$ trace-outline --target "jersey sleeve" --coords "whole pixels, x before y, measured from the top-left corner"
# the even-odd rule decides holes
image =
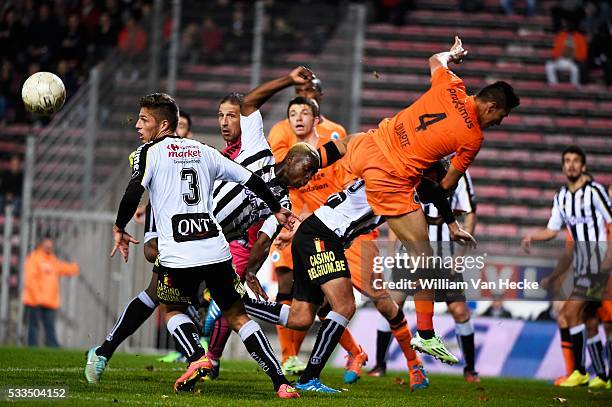
[[[455,156],[451,159],[451,163],[455,169],[461,172],[465,173],[468,168],[474,160],[480,149],[482,142],[482,137],[477,137],[471,134],[467,134],[464,136],[472,138],[462,144],[461,144],[456,152]]]
[[[246,184],[252,175],[251,171],[224,156],[216,150],[207,146],[203,146],[205,153],[209,155],[209,168],[211,171],[211,178],[215,180],[220,180],[238,183],[242,185]]]
[[[240,115],[241,137],[241,142],[244,149],[255,149],[260,150],[269,147],[265,137],[263,125],[263,120],[260,111],[256,110],[248,116]]]
[[[551,230],[558,231],[562,228],[564,223],[560,208],[559,207],[559,194],[557,193],[553,201],[553,206],[551,211],[551,215],[547,225],[547,228]]]
[[[154,172],[155,162],[154,154],[151,153],[152,144],[147,143],[140,146],[135,152],[131,161],[132,171],[132,179],[129,183],[136,182],[148,189],[149,184],[152,178]]]
[[[433,73],[431,77],[431,88],[443,85],[462,88],[465,91],[465,86],[462,79],[453,73],[450,69],[442,67],[438,67]]]
[[[612,223],[612,207],[611,202],[603,186],[597,183],[592,183],[593,191],[593,202],[596,209],[601,213],[607,224]]]

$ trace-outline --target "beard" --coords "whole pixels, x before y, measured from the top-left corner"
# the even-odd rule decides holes
[[[566,174],[567,179],[572,183],[576,182],[581,176],[583,174],[573,175]]]

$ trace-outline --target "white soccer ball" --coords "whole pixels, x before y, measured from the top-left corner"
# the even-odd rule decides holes
[[[23,85],[22,90],[22,99],[27,110],[34,113],[42,115],[50,115],[58,111],[64,104],[66,97],[66,92],[65,87],[61,79],[53,73],[47,72],[37,72],[30,76]]]

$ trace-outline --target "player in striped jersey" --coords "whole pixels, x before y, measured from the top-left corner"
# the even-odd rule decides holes
[[[586,156],[582,149],[576,146],[570,146],[562,152],[562,170],[567,179],[567,184],[561,188],[554,197],[552,211],[547,227],[526,236],[521,242],[525,251],[529,252],[532,241],[548,241],[554,239],[565,224],[574,243],[573,258],[574,290],[562,309],[562,313],[569,327],[568,332],[561,329],[562,340],[570,339],[572,346],[575,371],[559,386],[566,387],[574,387],[586,384],[590,381],[585,366],[586,328],[584,318],[584,311],[588,301],[599,301],[609,282],[609,277],[612,266],[612,250],[607,247],[608,233],[607,229],[612,222],[612,206],[603,186],[594,181],[590,181],[586,173]],[[608,330],[608,349],[612,350],[612,338]]]
[[[294,239],[292,250],[294,266],[294,299],[291,306],[279,303],[250,301],[244,305],[250,315],[295,329],[306,330],[312,325],[318,307],[327,299],[332,308],[320,329],[307,367],[295,386],[302,390],[332,393],[338,392],[321,383],[319,377],[326,362],[355,311],[355,304],[351,284],[351,273],[344,251],[360,235],[368,233],[386,221],[385,217],[375,215],[367,201],[364,182],[359,180],[345,190],[330,196],[327,203],[318,209],[300,225]],[[378,310],[386,317],[393,329],[393,333],[400,343],[405,343],[403,336],[411,336],[403,312],[391,298],[388,291],[373,283],[378,277],[374,277],[372,268],[363,267],[360,281],[369,282],[357,288],[373,299]],[[473,241],[472,237],[460,228],[454,218],[444,192],[437,183],[425,179],[420,187],[424,197],[441,209],[445,223],[449,224],[453,240],[464,239]],[[409,346],[404,351],[410,371],[411,388],[427,388],[428,382],[419,359]],[[441,359],[442,354],[435,353],[431,355]]]
[[[103,372],[118,346],[138,329],[152,314],[159,304],[156,292],[157,276],[157,266],[156,261],[158,252],[156,223],[152,215],[151,204],[145,204],[140,207],[135,216],[136,222],[142,222],[140,218],[144,217],[145,232],[144,237],[144,255],[148,262],[153,264],[151,279],[147,288],[142,291],[127,304],[103,343],[88,350],[85,372],[86,379],[90,383],[98,383]],[[180,137],[191,138],[191,118],[187,112],[180,111],[176,134]],[[134,158],[136,151],[130,153],[129,160],[130,169],[132,172]],[[189,313],[194,316],[198,314],[191,307]]]
[[[457,340],[464,357],[464,377],[467,382],[479,382],[480,380],[475,368],[474,328],[470,320],[470,313],[463,292],[445,292],[435,296],[446,302],[449,312],[455,321],[455,330]],[[468,233],[472,234],[475,228],[476,220],[476,200],[473,185],[467,170],[459,181],[456,189],[450,197],[450,205],[454,213],[464,215],[463,226]],[[452,256],[457,254],[455,246],[451,243],[451,239],[448,227],[442,220],[436,207],[431,203],[422,203],[423,209],[429,224],[428,234],[431,242],[438,242],[433,245],[435,255],[440,256],[448,255]],[[390,327],[386,319],[381,318],[377,335],[377,365],[367,374],[371,376],[381,376],[385,374],[386,368],[386,354],[392,338]],[[392,294],[401,309],[404,304],[407,295],[393,290]]]

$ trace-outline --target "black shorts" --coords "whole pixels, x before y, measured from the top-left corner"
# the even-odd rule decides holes
[[[312,215],[301,224],[292,241],[293,273],[294,273],[293,298],[315,304],[323,304],[324,296],[320,286],[331,280],[344,277],[350,278],[350,273],[343,246],[338,236],[332,231],[316,216]]]
[[[170,268],[159,264],[158,269],[157,296],[161,304],[190,305],[199,306],[199,288],[203,280],[211,294],[212,299],[216,302],[221,310],[227,310],[246,293],[239,278],[235,271],[231,259],[220,263],[187,268]]]

